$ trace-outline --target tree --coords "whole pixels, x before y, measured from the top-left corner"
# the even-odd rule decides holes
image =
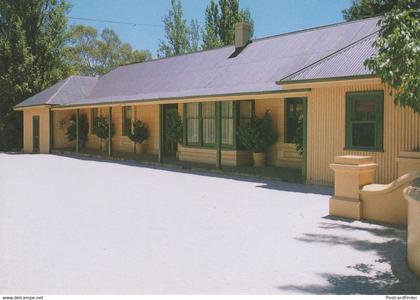
[[[136,146],[137,144],[141,144],[146,140],[149,138],[149,131],[145,123],[144,123],[140,120],[138,120],[132,123],[132,130],[128,132],[128,137],[134,144],[134,153],[136,153]]]
[[[66,13],[68,6],[64,0],[37,0],[29,1],[1,0],[0,5],[0,150],[19,150],[22,146],[22,113],[13,111],[13,106],[44,89],[54,83],[67,76],[68,70],[65,64],[65,58],[64,47],[67,37],[66,33],[67,23]]]
[[[83,114],[79,116],[79,120],[78,124],[79,128],[79,145],[81,145],[81,148],[85,148],[86,142],[88,141],[89,123],[86,115],[84,114]],[[76,116],[77,115],[73,114],[70,119],[70,125],[67,129],[66,134],[68,141],[75,141],[77,137],[76,130],[77,130],[76,121]]]
[[[98,37],[98,31],[91,26],[81,25],[76,25],[71,28],[69,46],[67,49],[67,54],[68,62],[71,67],[73,74],[84,75],[89,76],[102,75],[123,64],[139,62],[145,61],[151,59],[151,55],[149,51],[145,50],[133,50],[132,46],[128,43],[123,43],[115,32],[111,29],[105,28]]]
[[[163,19],[165,30],[166,41],[160,41],[158,52],[158,57],[167,57],[187,53],[198,50],[199,34],[199,26],[197,20],[191,20],[191,27],[188,25],[187,20],[183,18],[183,10],[181,0],[171,0],[171,8],[167,16]]]
[[[381,19],[379,36],[373,45],[378,49],[377,55],[367,60],[365,64],[368,68],[381,77],[382,81],[389,85],[393,89],[395,103],[405,106],[411,107],[415,112],[420,113],[420,7],[420,3],[416,0],[402,0],[388,13]]]
[[[250,11],[247,9],[239,9],[239,0],[219,0],[218,5],[212,0],[209,6],[207,6],[205,16],[205,28],[203,32],[203,49],[209,49],[225,45],[230,45],[234,43],[234,25],[241,21],[249,23],[251,26],[251,37],[253,36],[254,24]]]
[[[342,11],[344,19],[348,21],[356,20],[381,15],[385,13],[390,11],[400,0],[352,0],[352,4],[349,8]]]

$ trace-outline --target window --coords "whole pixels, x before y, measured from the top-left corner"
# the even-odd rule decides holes
[[[249,123],[251,119],[255,112],[254,113],[255,109],[254,101],[251,100],[247,101],[240,101],[239,104],[239,123],[240,125],[244,124]]]
[[[187,138],[187,144],[190,145],[199,145],[200,143],[200,115],[199,110],[200,112],[200,107],[199,103],[189,103],[191,104],[186,104],[186,116]]]
[[[233,146],[234,144],[234,117],[233,106],[234,106],[232,101],[228,101],[230,102],[222,102],[221,105],[221,117],[222,121],[221,128],[221,137],[222,145]]]
[[[383,146],[383,128],[384,100],[383,91],[374,91],[370,92],[357,92],[347,93],[346,98],[346,149],[367,150],[382,150]]]
[[[215,147],[216,143],[216,102],[206,102],[204,103],[190,103],[185,105],[186,143],[188,145],[194,146]],[[254,101],[241,101],[235,102],[229,101],[227,102],[221,102],[221,137],[222,147],[230,148],[235,147],[236,126],[241,122],[249,122],[249,121],[254,113]]]
[[[92,108],[91,111],[91,119],[90,128],[90,132],[93,133],[93,129],[95,125],[95,121],[98,116],[98,108]]]
[[[128,136],[129,132],[131,131],[132,121],[132,109],[130,106],[126,106],[124,107],[123,108],[123,122],[122,126],[123,130],[122,135],[124,136]]]
[[[214,145],[216,141],[216,130],[215,107],[215,103],[213,102],[210,102],[206,103],[202,103],[201,105],[202,123],[202,141],[204,145]]]
[[[296,139],[297,130],[299,121],[303,114],[303,98],[287,98],[285,102],[285,143],[294,143]]]

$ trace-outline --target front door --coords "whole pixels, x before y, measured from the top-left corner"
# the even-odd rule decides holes
[[[33,116],[33,153],[39,153],[40,149],[39,148],[39,141],[40,137],[39,135],[40,133],[39,116]]]
[[[178,104],[169,104],[164,106],[164,142],[163,140],[164,146],[164,153],[171,155],[171,154],[175,155],[177,151],[178,142],[174,136],[175,135],[174,131],[176,131],[175,126],[176,128],[176,121],[178,117]]]

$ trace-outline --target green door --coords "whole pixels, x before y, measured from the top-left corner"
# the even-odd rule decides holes
[[[174,155],[176,154],[178,145],[178,141],[173,137],[175,133],[173,133],[176,120],[178,116],[178,104],[169,104],[164,106],[163,112],[164,114],[164,124],[163,128],[164,128],[163,138],[164,152],[165,154]]]
[[[39,120],[39,116],[33,116],[33,153],[39,153],[40,149],[39,150],[40,129]]]

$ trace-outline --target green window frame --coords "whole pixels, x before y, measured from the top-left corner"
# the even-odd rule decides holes
[[[131,131],[132,125],[132,107],[130,106],[126,106],[122,107],[122,135],[124,136],[128,136],[129,132]]]
[[[91,108],[91,116],[90,129],[90,133],[93,134],[93,130],[95,123],[95,121],[98,116],[98,108]]]
[[[285,143],[295,143],[297,131],[299,120],[303,115],[303,98],[286,98],[285,101],[285,139]]]
[[[384,116],[384,91],[380,91],[346,92],[346,145],[345,149],[351,150],[378,151],[383,151],[383,138]]]
[[[192,147],[216,148],[216,102],[202,102],[200,103],[188,103],[184,105],[184,145]],[[221,120],[222,126],[221,130],[222,146],[223,149],[236,149],[236,128],[243,122],[248,122],[255,113],[255,100],[247,100],[245,101],[227,101],[221,102]]]

